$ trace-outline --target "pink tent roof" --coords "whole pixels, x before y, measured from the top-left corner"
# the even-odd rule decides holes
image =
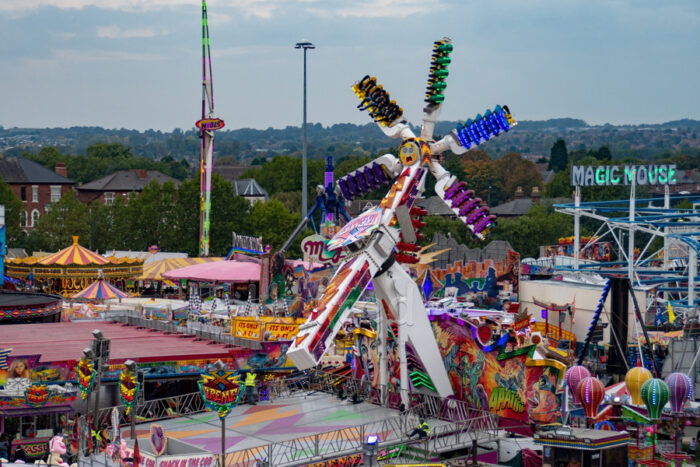
[[[254,262],[240,261],[225,261],[212,262],[194,265],[166,272],[162,274],[163,278],[174,280],[188,280],[198,282],[225,282],[229,283],[238,282],[242,282],[259,281],[260,275],[260,265]]]
[[[317,263],[296,259],[286,261],[295,269],[300,266],[304,269],[308,271],[314,271],[322,269],[327,266],[321,263]]]

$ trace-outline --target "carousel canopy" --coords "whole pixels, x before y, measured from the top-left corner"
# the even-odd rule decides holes
[[[43,265],[57,265],[61,266],[74,265],[104,265],[110,263],[110,261],[97,253],[80,246],[78,242],[79,236],[73,236],[73,245],[48,256],[46,256],[38,260],[37,263]]]
[[[172,271],[199,264],[221,261],[223,258],[205,258],[197,257],[195,258],[167,258],[151,262],[144,264],[143,273],[134,279],[137,280],[142,280],[161,281],[165,280],[163,273]]]
[[[242,283],[259,281],[260,275],[260,265],[254,262],[240,261],[225,261],[221,261],[199,264],[168,272],[161,274],[164,279],[185,280],[200,282]]]
[[[129,297],[130,295],[122,291],[105,280],[103,279],[99,279],[83,290],[71,296],[71,298],[76,299],[102,300]]]

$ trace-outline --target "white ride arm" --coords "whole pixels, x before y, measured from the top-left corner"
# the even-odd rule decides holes
[[[324,291],[320,300],[305,323],[300,328],[297,336],[286,354],[298,369],[307,369],[316,366],[350,315],[353,306],[363,293],[371,279],[390,256],[396,241],[390,233],[379,229],[372,237],[368,246],[362,251],[348,258],[340,267]]]

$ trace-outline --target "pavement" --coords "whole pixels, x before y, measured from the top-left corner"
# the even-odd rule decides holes
[[[231,452],[270,444],[379,421],[399,415],[397,411],[366,403],[353,404],[347,401],[341,401],[335,396],[319,392],[297,395],[287,398],[260,402],[256,405],[245,404],[234,407],[226,418],[226,451]],[[206,412],[190,416],[158,421],[159,425],[163,426],[167,436],[216,453],[221,452],[221,423],[216,413]],[[136,432],[139,439],[148,439],[151,423],[136,425]],[[129,429],[123,429],[122,436],[128,439]]]

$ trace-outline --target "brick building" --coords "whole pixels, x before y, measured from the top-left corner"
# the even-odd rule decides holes
[[[0,176],[11,188],[14,193],[22,202],[24,207],[20,214],[20,224],[25,231],[33,230],[40,216],[48,212],[49,204],[60,200],[63,194],[72,189],[74,182],[68,178],[65,164],[57,163],[54,171],[26,158],[20,156],[16,157],[6,157],[0,160]]]

